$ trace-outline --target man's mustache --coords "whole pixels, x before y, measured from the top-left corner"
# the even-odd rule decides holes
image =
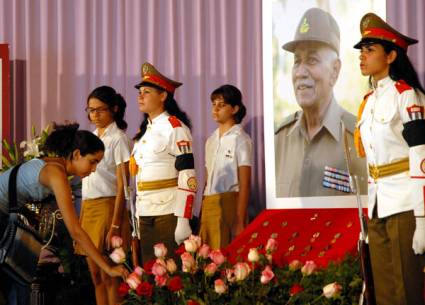
[[[298,81],[300,82],[295,82],[295,84],[294,88],[298,90],[299,89],[311,88],[314,87],[314,82],[308,81]]]

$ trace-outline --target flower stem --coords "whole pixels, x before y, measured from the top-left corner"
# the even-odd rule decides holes
[[[124,264],[123,265],[131,272],[133,271],[130,267],[126,261],[122,263]]]
[[[310,304],[314,304],[320,300],[323,296],[323,295],[324,294],[320,295],[313,300]]]

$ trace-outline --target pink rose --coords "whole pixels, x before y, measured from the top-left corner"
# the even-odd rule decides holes
[[[217,270],[217,265],[215,263],[211,263],[209,264],[205,267],[204,272],[206,276],[213,276]]]
[[[257,248],[250,248],[248,255],[248,261],[253,262],[251,263],[255,263],[258,262],[260,258]]]
[[[155,262],[152,267],[152,274],[156,275],[157,276],[163,276],[167,273],[167,269],[166,268],[163,264],[156,262]]]
[[[125,262],[126,258],[126,255],[122,247],[118,247],[120,248],[115,248],[111,254],[109,256],[111,260],[117,264],[121,264]]]
[[[315,261],[306,261],[305,265],[301,268],[301,271],[303,275],[310,275],[317,269],[317,265],[313,262]]]
[[[342,286],[336,282],[329,284],[324,287],[323,288],[323,295],[327,298],[333,298],[339,295],[342,290]]]
[[[134,268],[134,273],[136,273],[139,277],[143,277],[142,276],[144,272],[143,268],[139,267],[141,266],[136,266],[136,268]]]
[[[117,248],[121,247],[123,243],[123,239],[119,236],[112,236],[111,239],[111,247],[113,248]]]
[[[189,238],[189,240],[194,241],[196,244],[198,249],[202,244],[202,241],[200,236],[192,235],[190,235]]]
[[[199,256],[205,259],[208,258],[208,257],[210,253],[210,248],[207,244],[203,244],[198,250],[198,256]]]
[[[212,261],[218,266],[219,266],[224,263],[226,259],[225,257],[220,250],[214,250],[210,252],[209,256]]]
[[[171,258],[166,261],[166,268],[171,274],[177,271],[177,266],[175,262],[172,258]]]
[[[234,269],[235,277],[237,281],[242,281],[248,276],[250,272],[250,268],[248,264],[244,262],[240,262],[235,264]]]
[[[156,275],[154,279],[155,281],[156,286],[161,287],[165,286],[167,282],[168,278],[168,276],[167,275],[163,276]]]
[[[270,254],[271,253],[275,252],[277,249],[278,244],[276,240],[273,238],[269,238],[268,240],[265,248],[266,252]]]
[[[222,294],[226,292],[227,291],[227,287],[223,280],[222,279],[218,279],[214,281],[214,289],[217,294]]]
[[[139,277],[136,273],[133,272],[127,277],[126,282],[129,286],[130,288],[135,290],[141,282],[140,278]]]
[[[236,281],[236,277],[235,274],[234,269],[227,269],[225,270],[227,281],[231,283],[232,283]]]
[[[184,241],[185,250],[188,252],[193,253],[195,253],[198,248],[196,241],[194,240],[193,240],[188,239]]]
[[[186,252],[185,252],[181,255],[182,265],[182,271],[185,272],[192,272],[195,266],[195,261],[193,257],[190,253]]]
[[[294,260],[289,263],[289,270],[294,271],[295,271],[301,268],[302,267],[302,263],[298,260]]]
[[[270,266],[266,266],[264,270],[262,271],[260,280],[262,284],[266,284],[270,282],[273,278],[274,276],[274,274]]]
[[[163,258],[165,257],[167,253],[167,249],[165,245],[163,243],[159,243],[154,245],[154,255],[158,258]]]

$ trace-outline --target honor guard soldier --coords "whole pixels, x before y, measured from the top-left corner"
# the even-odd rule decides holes
[[[338,25],[332,15],[318,8],[311,8],[304,13],[300,21],[295,34],[294,40],[282,45],[283,49],[294,54],[294,63],[292,69],[292,79],[296,100],[301,110],[287,117],[275,133],[275,152],[276,192],[277,197],[328,196],[350,194],[349,183],[337,177],[345,177],[347,170],[344,156],[343,125],[348,132],[350,151],[352,162],[352,172],[360,177],[360,193],[367,193],[366,165],[364,161],[356,157],[353,140],[353,133],[355,126],[355,116],[341,107],[334,98],[333,89],[339,75],[341,64],[339,57],[340,41],[340,34]]]
[[[133,161],[137,166],[136,182],[137,186],[136,211],[139,219],[142,259],[145,263],[154,258],[153,246],[158,243],[164,243],[168,249],[168,253],[172,255],[176,246],[191,234],[189,223],[192,213],[197,183],[194,168],[194,160],[192,152],[192,138],[190,130],[191,124],[189,118],[180,109],[174,98],[174,91],[183,84],[172,80],[162,75],[151,63],[143,63],[142,68],[142,81],[135,86],[139,91],[138,102],[140,111],[144,112],[145,117],[135,138],[136,142],[132,153]]]
[[[365,76],[369,76],[371,91],[364,98],[359,110],[355,141],[360,156],[366,156],[370,179],[368,195],[369,199],[368,206],[369,221],[368,226],[369,246],[377,305],[396,304],[412,304],[419,305],[424,304],[424,292],[423,255],[425,248],[425,213],[424,209],[425,187],[425,130],[423,89],[418,79],[417,74],[407,55],[408,46],[418,42],[398,32],[375,14],[369,12],[361,19],[360,28],[362,39],[354,47],[360,50],[360,71]]]

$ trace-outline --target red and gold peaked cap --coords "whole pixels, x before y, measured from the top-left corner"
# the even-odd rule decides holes
[[[153,65],[146,61],[142,66],[141,75],[142,81],[134,87],[138,89],[145,84],[152,84],[157,86],[172,94],[174,94],[175,89],[181,86],[182,83],[172,80],[166,77],[159,72]]]
[[[360,30],[362,37],[361,41],[356,44],[354,48],[360,49],[363,44],[367,43],[371,40],[381,40],[389,42],[394,44],[399,47],[405,51],[407,51],[408,46],[414,44],[419,41],[402,34],[393,28],[387,23],[374,13],[368,13],[362,17],[360,24]]]

